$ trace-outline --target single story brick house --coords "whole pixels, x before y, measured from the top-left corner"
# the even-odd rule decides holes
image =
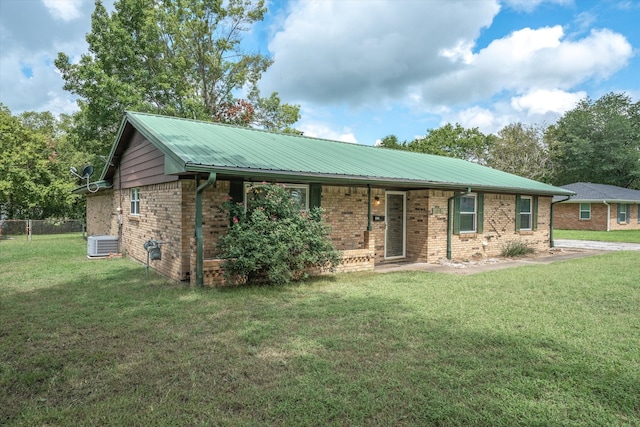
[[[561,186],[561,188],[577,193],[569,199],[562,200],[557,197],[553,200],[558,202],[554,211],[554,227],[560,229],[591,230],[609,231],[614,230],[640,230],[640,190],[635,190],[609,185],[590,183],[578,182]]]
[[[539,250],[550,248],[552,197],[573,195],[572,191],[527,179],[458,159],[319,139],[163,116],[127,112],[99,180],[74,191],[87,194],[87,234],[118,236],[120,251],[145,263],[147,254],[143,244],[150,239],[168,242],[162,248],[162,259],[150,263],[160,273],[175,279],[208,285],[221,284],[220,260],[216,258],[216,242],[229,226],[229,219],[219,208],[228,198],[243,204],[249,187],[265,182],[282,183],[307,207],[321,206],[325,211],[325,218],[332,226],[332,242],[344,254],[340,271],[366,270],[382,263],[403,261],[436,263],[443,259],[468,259],[499,254],[504,243],[515,240],[522,241]]]

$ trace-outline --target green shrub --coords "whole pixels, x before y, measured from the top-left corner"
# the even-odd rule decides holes
[[[284,185],[267,184],[251,188],[247,210],[243,204],[226,203],[224,209],[229,213],[230,229],[228,233],[221,237],[217,247],[221,250],[220,258],[224,260],[222,266],[226,278],[231,281],[245,283],[266,283],[281,284],[306,277],[308,270],[315,268],[332,271],[341,261],[341,253],[336,250],[329,238],[330,228],[322,219],[322,209],[318,208],[302,211],[299,204],[286,189]]]
[[[510,241],[503,245],[501,255],[505,257],[516,257],[523,256],[534,253],[535,251],[533,248],[529,247],[527,243],[523,241]]]

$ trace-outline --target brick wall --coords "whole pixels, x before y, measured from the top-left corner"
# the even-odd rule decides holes
[[[87,233],[89,236],[98,235],[108,235],[117,236],[118,234],[116,203],[118,199],[114,199],[114,190],[101,190],[100,192],[88,195],[86,205]]]
[[[590,230],[607,230],[608,207],[604,204],[600,203],[591,203],[591,219],[587,220],[581,220],[579,216],[580,203],[558,203],[554,205],[554,228],[561,229]]]
[[[144,248],[144,244],[149,238],[167,243],[161,246],[162,260],[150,261],[150,265],[162,274],[182,281],[188,277],[188,258],[186,265],[183,256],[183,217],[181,204],[184,181],[177,181],[168,183],[150,185],[140,187],[140,215],[134,215],[130,214],[129,195],[129,189],[123,189],[121,194],[122,198],[123,219],[121,236],[121,249],[129,256],[141,262],[146,264],[147,252]]]
[[[469,259],[481,257],[491,257],[500,255],[505,244],[511,241],[522,241],[539,252],[548,249],[550,245],[550,209],[551,197],[538,197],[538,225],[536,231],[515,231],[515,195],[484,193],[484,213],[483,234],[475,233],[452,235],[451,246],[451,255],[453,259]],[[429,229],[426,258],[423,253],[418,258],[425,259],[429,262],[436,262],[440,259],[445,259],[447,254],[447,209],[448,199],[453,196],[454,192],[431,190],[429,196],[429,202],[428,223]]]
[[[98,195],[88,197],[87,207],[88,229],[89,233],[119,235],[123,252],[144,263],[147,255],[143,245],[149,238],[169,242],[162,246],[162,261],[152,261],[152,266],[164,275],[181,280],[195,280],[195,179],[140,187],[140,216],[129,214],[129,190],[102,192]],[[323,186],[321,204],[325,211],[325,217],[332,227],[331,238],[336,248],[344,253],[344,262],[341,271],[372,269],[375,263],[384,262],[385,236],[385,221],[371,221],[372,231],[367,232],[368,189],[359,187]],[[499,255],[504,245],[511,241],[524,241],[537,250],[546,250],[549,246],[550,197],[538,197],[538,227],[536,231],[515,232],[515,195],[485,194],[483,234],[452,235],[451,247],[453,259],[466,259]],[[435,190],[415,190],[406,192],[406,261],[436,262],[446,257],[447,239],[447,202],[454,192]],[[220,209],[221,204],[228,199],[229,181],[218,181],[203,192],[203,225],[205,276],[207,283],[217,283],[221,277],[216,249],[217,239],[229,229],[229,218]],[[384,189],[371,189],[371,216],[384,217],[386,200]],[[123,207],[121,232],[118,234],[117,206]]]
[[[618,203],[610,203],[608,207],[605,203],[591,203],[591,219],[582,221],[579,217],[579,203],[557,203],[554,208],[554,227],[558,229],[593,230],[607,231],[607,221],[609,218],[609,230],[640,230],[640,224],[638,221],[638,206],[634,204],[631,205],[629,223],[617,223],[618,207]]]
[[[638,222],[638,204],[630,204],[630,212],[626,212],[629,218],[629,222],[617,223],[618,208],[618,204],[612,203],[611,207],[610,230],[640,230],[640,222]]]

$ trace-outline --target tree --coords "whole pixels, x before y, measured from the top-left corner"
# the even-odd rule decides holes
[[[500,130],[488,153],[487,166],[506,172],[518,175],[530,179],[542,181],[549,181],[551,170],[551,164],[548,147],[544,138],[544,129],[540,126],[515,123],[506,126]]]
[[[273,62],[262,54],[247,54],[241,48],[241,36],[255,22],[263,19],[265,13],[264,0],[253,2],[249,0],[116,0],[112,14],[108,13],[102,3],[97,0],[92,18],[92,30],[87,36],[90,52],[82,56],[78,64],[72,64],[67,54],[59,53],[55,63],[65,81],[65,89],[79,96],[80,113],[77,121],[79,138],[102,149],[98,154],[105,154],[115,135],[125,109],[248,126],[261,126],[270,130],[291,130],[291,126],[299,119],[299,106],[281,104],[277,93],[262,99],[257,86],[262,74]],[[247,94],[244,98],[239,98],[241,93]]]
[[[341,262],[341,255],[334,247],[329,237],[329,227],[324,222],[322,216],[323,211],[319,208],[301,212],[299,203],[283,185],[267,184],[252,188],[252,196],[246,210],[244,205],[228,202],[225,206],[231,219],[231,226],[228,233],[220,237],[218,247],[221,252],[219,257],[224,260],[222,265],[227,279],[237,280],[244,283],[255,283],[266,282],[279,284],[301,279],[309,268],[325,268],[331,270]]]
[[[550,126],[546,134],[550,147],[551,156],[555,166],[553,180],[556,185],[582,181],[613,185],[628,188],[640,188],[640,102],[632,103],[630,97],[624,94],[609,93],[594,101],[588,98],[581,100],[575,108],[565,113],[554,126]]]
[[[406,142],[399,143],[396,135],[389,135],[382,140],[379,146],[387,148],[398,149],[437,155],[457,158],[481,164],[485,164],[488,151],[492,144],[494,137],[485,135],[476,128],[466,129],[456,122],[455,126],[449,123],[437,129],[430,129],[424,137],[417,138],[408,143]]]
[[[4,105],[0,104],[0,179],[0,206],[9,219],[77,218],[82,216],[82,198],[70,193],[75,183],[69,179],[69,163],[65,161],[68,153],[60,133],[57,122],[50,113],[26,112],[16,118]]]
[[[377,145],[378,147],[394,149],[403,150],[407,150],[407,144],[404,140],[401,144],[398,140],[397,136],[393,135],[388,135],[381,140]]]

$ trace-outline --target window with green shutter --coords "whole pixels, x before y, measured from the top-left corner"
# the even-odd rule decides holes
[[[484,195],[480,193],[481,194],[469,194],[454,198],[454,225],[453,230],[454,234],[475,233],[483,233],[483,223]]]
[[[630,205],[626,204],[617,204],[618,215],[617,216],[617,221],[619,224],[622,223],[628,223],[629,221]]]
[[[538,205],[538,196],[524,196],[516,195],[516,201],[515,224],[516,231],[531,231],[537,229]]]

